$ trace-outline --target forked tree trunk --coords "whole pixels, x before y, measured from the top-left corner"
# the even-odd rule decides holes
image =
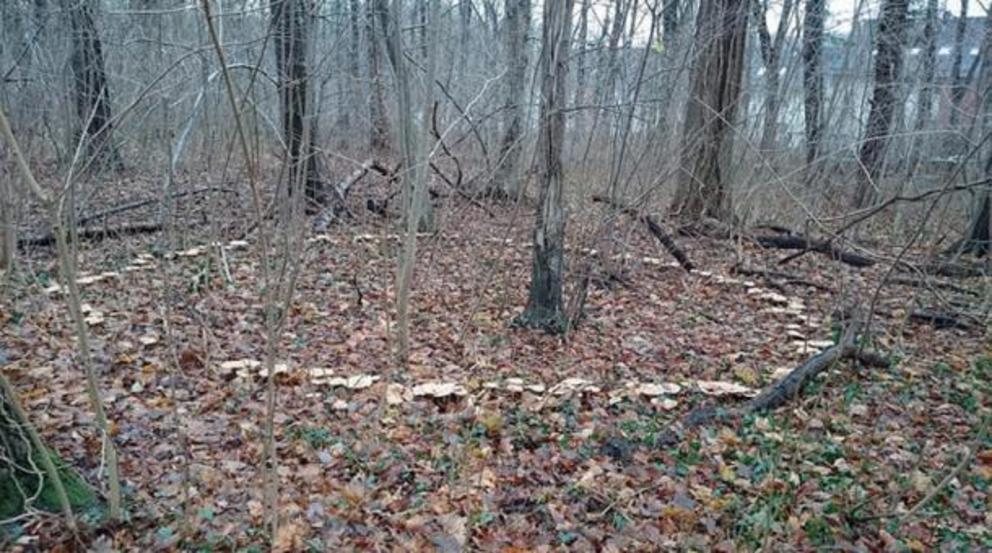
[[[748,12],[748,0],[702,0],[697,18],[694,42],[695,60],[692,72],[683,133],[682,165],[675,197],[671,207],[673,214],[688,222],[698,222],[706,217],[729,222],[732,212],[731,199],[722,172],[732,150],[732,128],[741,92],[741,82],[744,60]]]
[[[541,71],[540,133],[538,139],[538,154],[541,160],[541,186],[534,237],[534,250],[531,279],[527,306],[516,322],[522,326],[545,329],[550,332],[561,333],[568,329],[563,299],[565,218],[563,204],[562,150],[564,141],[565,119],[562,109],[566,104],[566,78],[570,49],[571,19],[573,0],[562,0],[553,2],[544,2]]]
[[[822,124],[821,120],[824,91],[822,72],[822,48],[824,29],[825,0],[806,0],[803,27],[802,56],[803,62],[804,115],[806,147],[806,160],[808,164],[813,162],[818,154]]]
[[[377,23],[380,18],[376,12],[378,3],[374,0],[366,0],[366,38],[368,49],[368,65],[370,88],[369,108],[370,122],[370,145],[374,158],[386,157],[390,150],[390,133],[384,98],[384,87],[381,72],[381,57],[378,27]]]
[[[308,115],[308,96],[307,48],[309,17],[304,0],[270,0],[274,47],[281,105],[282,126],[288,159],[288,193],[293,194],[302,182],[304,186],[308,210],[314,210],[321,202],[321,188],[312,136],[306,136],[306,122]]]
[[[874,87],[864,140],[861,145],[859,156],[861,167],[854,202],[856,209],[873,204],[877,196],[876,183],[881,175],[892,123],[899,96],[899,83],[903,62],[903,46],[905,42],[908,0],[884,0],[875,44]]]
[[[76,113],[80,123],[86,151],[91,161],[101,166],[119,170],[123,169],[123,163],[118,150],[113,141],[113,118],[110,91],[108,87],[102,45],[88,0],[65,0],[67,18],[70,22],[72,51],[70,62],[73,78]]]
[[[504,127],[499,160],[490,194],[507,198],[516,198],[520,189],[517,169],[521,151],[520,143],[523,136],[523,114],[522,103],[526,82],[528,59],[525,40],[529,26],[530,8],[530,0],[505,0],[505,13],[504,32],[508,71],[506,83],[504,106]]]

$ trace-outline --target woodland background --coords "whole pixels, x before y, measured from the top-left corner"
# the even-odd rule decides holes
[[[988,350],[992,75],[992,11],[978,3],[757,0],[6,0],[0,7],[0,544],[13,550],[94,548],[188,550],[467,549],[972,550],[992,547],[991,357]]]

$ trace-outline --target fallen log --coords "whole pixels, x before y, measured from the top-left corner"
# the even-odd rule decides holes
[[[859,254],[840,249],[829,241],[816,241],[801,235],[780,235],[778,236],[762,236],[754,237],[753,241],[761,247],[794,250],[800,250],[799,253],[783,259],[780,263],[785,263],[807,252],[814,252],[823,254],[849,265],[861,268],[875,265],[875,260]]]
[[[82,216],[77,219],[77,225],[84,226],[94,221],[125,212],[160,203],[163,201],[162,198],[154,198],[150,199],[140,200],[112,207],[102,211],[88,215]],[[186,197],[200,195],[214,192],[225,193],[235,193],[233,189],[218,187],[207,187],[203,188],[169,194],[168,199],[178,199]]]
[[[395,173],[373,159],[369,159],[364,162],[344,179],[335,184],[332,188],[334,199],[331,204],[320,210],[314,217],[313,229],[317,231],[325,231],[333,223],[340,218],[341,214],[347,211],[345,202],[352,187],[372,170],[383,176],[390,177]]]
[[[594,195],[592,199],[595,202],[604,203],[637,220],[643,221],[647,226],[649,230],[658,240],[662,245],[678,262],[686,271],[692,271],[695,265],[689,260],[684,251],[680,249],[669,234],[650,216],[642,213],[633,207],[620,205],[605,196],[598,195]]]
[[[971,330],[975,325],[970,320],[966,320],[967,315],[927,309],[917,309],[910,313],[909,318],[911,320],[929,324],[940,330],[952,328],[956,328],[964,330]]]
[[[755,397],[739,408],[725,409],[712,404],[703,405],[691,411],[677,425],[684,431],[707,424],[742,418],[747,415],[768,411],[783,406],[791,399],[798,396],[807,383],[836,362],[847,359],[854,359],[866,366],[884,368],[892,364],[886,356],[878,352],[862,349],[857,345],[849,342],[844,345],[836,345],[825,350],[812,357],[781,379],[765,388]],[[665,438],[670,441],[673,437],[669,436]]]
[[[128,236],[153,233],[162,230],[162,225],[158,223],[135,223],[109,227],[84,227],[77,230],[76,235],[79,240],[96,241],[123,236]],[[18,241],[18,247],[22,248],[32,246],[49,246],[55,243],[55,236],[50,234],[25,238]]]

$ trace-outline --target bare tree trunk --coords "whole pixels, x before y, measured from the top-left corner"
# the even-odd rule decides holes
[[[17,250],[17,241],[16,222],[14,216],[14,205],[15,197],[13,193],[13,184],[6,178],[0,180],[0,274],[0,290],[2,290],[13,268]]]
[[[426,201],[420,202],[418,208],[414,210],[413,205],[421,193],[426,197],[426,179],[421,187],[417,186],[418,180],[415,173],[418,169],[418,149],[422,144],[415,129],[415,115],[413,110],[412,95],[407,63],[404,57],[400,21],[403,0],[393,0],[392,7],[387,4],[388,0],[376,0],[376,8],[385,33],[386,51],[393,71],[397,94],[397,111],[399,123],[399,140],[403,158],[403,206],[406,219],[413,218],[421,231],[427,232],[434,229],[434,217],[432,205]],[[432,106],[428,106],[418,118],[421,131],[428,128],[429,114]],[[433,91],[434,75],[431,76],[429,89]]]
[[[520,143],[523,136],[523,110],[520,102],[524,97],[528,59],[525,41],[529,27],[530,7],[530,0],[505,0],[504,32],[508,71],[506,85],[506,96],[504,102],[504,127],[499,160],[490,191],[491,195],[509,198],[516,198],[520,190],[517,168],[521,151]]]
[[[348,9],[348,15],[349,19],[348,28],[349,32],[348,65],[350,81],[350,95],[349,109],[354,109],[354,106],[361,105],[363,96],[360,61],[361,53],[361,30],[359,19],[361,12],[360,6],[358,0],[349,0]]]
[[[875,46],[874,88],[865,136],[860,149],[859,159],[861,164],[860,176],[854,199],[854,206],[860,208],[873,204],[877,195],[876,182],[881,175],[895,108],[898,101],[899,83],[903,62],[903,46],[905,42],[908,0],[884,0]]]
[[[366,38],[368,45],[368,64],[370,88],[369,110],[370,122],[370,147],[375,158],[384,157],[390,150],[390,133],[384,98],[384,87],[381,72],[381,58],[377,28],[377,20],[381,17],[376,12],[379,5],[378,0],[366,0]]]
[[[958,19],[955,33],[953,49],[951,97],[951,110],[949,121],[951,128],[955,127],[959,121],[961,101],[963,100],[966,88],[962,71],[964,43],[967,32],[967,25],[969,0],[961,0],[961,11]]]
[[[922,133],[929,127],[932,116],[935,78],[937,44],[936,37],[937,15],[937,0],[927,0],[925,20],[922,36],[923,48],[923,54],[920,65],[921,75],[921,82],[918,97],[916,118],[909,163],[909,176],[914,175],[918,165],[921,147],[926,141]]]
[[[539,328],[556,333],[563,333],[567,328],[563,297],[565,213],[563,207],[563,187],[562,150],[564,141],[565,119],[562,109],[566,103],[566,79],[570,49],[571,19],[573,0],[563,0],[554,2],[544,2],[542,34],[540,129],[538,149],[541,160],[541,187],[534,238],[534,252],[528,302],[524,312],[517,319],[517,324],[532,328]]]
[[[782,47],[792,9],[792,0],[784,0],[781,7],[780,18],[774,41],[771,37],[767,22],[767,4],[754,0],[752,4],[754,17],[758,35],[760,51],[765,69],[766,83],[763,129],[760,148],[766,151],[774,148],[777,137],[777,128],[779,109],[779,92],[780,86],[779,69]]]
[[[579,24],[577,41],[579,50],[576,59],[576,87],[573,103],[577,106],[582,106],[586,100],[586,85],[588,70],[587,50],[588,48],[588,23],[591,0],[582,0],[579,16]]]
[[[671,211],[677,216],[689,222],[699,222],[706,217],[728,222],[732,215],[731,199],[722,175],[722,168],[732,149],[731,127],[734,121],[740,96],[747,28],[748,5],[746,0],[702,0],[697,17],[694,45],[696,58],[691,76],[690,97],[687,103],[683,134],[682,169]]]
[[[320,177],[318,172],[316,154],[312,144],[312,137],[306,128],[306,121],[310,114],[308,110],[308,92],[309,82],[306,59],[309,22],[310,18],[304,0],[270,0],[274,47],[281,105],[282,125],[288,158],[288,191],[291,196],[300,184],[304,184],[308,211],[313,211],[322,202]]]
[[[804,115],[806,146],[806,163],[811,163],[817,158],[822,127],[821,117],[823,105],[824,89],[822,71],[822,49],[824,29],[825,0],[806,0],[803,27],[802,55],[803,63]]]
[[[397,273],[397,354],[401,362],[407,363],[409,354],[409,304],[417,245],[417,230],[433,230],[433,213],[427,197],[427,179],[430,169],[430,151],[428,147],[430,114],[434,104],[440,8],[439,0],[428,0],[429,5],[425,7],[424,36],[429,37],[425,46],[425,89],[418,118],[412,110],[410,85],[406,63],[403,57],[400,23],[402,0],[394,0],[391,14],[385,27],[387,31],[387,49],[394,72],[397,88],[401,141],[404,154],[404,168],[403,177],[406,214],[406,231]]]
[[[72,39],[72,53],[70,61],[75,89],[75,104],[77,115],[82,126],[82,136],[91,162],[118,170],[123,169],[123,163],[113,139],[113,118],[110,93],[107,82],[102,43],[95,25],[92,8],[87,0],[64,0],[65,12],[70,22]]]

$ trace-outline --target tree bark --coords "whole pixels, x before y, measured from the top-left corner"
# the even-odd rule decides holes
[[[530,8],[530,0],[505,0],[505,12],[504,33],[508,72],[506,84],[504,106],[504,127],[500,150],[499,162],[494,176],[490,194],[508,198],[516,198],[520,189],[517,171],[521,149],[520,144],[523,134],[523,117],[521,103],[526,85],[526,75],[528,59],[525,41],[529,26]]]
[[[694,42],[696,59],[692,72],[683,132],[682,169],[671,210],[674,215],[688,222],[698,222],[707,217],[728,222],[732,213],[731,198],[723,179],[722,171],[732,148],[731,127],[735,119],[738,102],[740,97],[746,38],[748,7],[747,0],[702,0],[698,13]]]
[[[903,62],[903,46],[905,42],[908,0],[884,0],[875,44],[874,87],[868,121],[859,155],[861,165],[860,176],[854,198],[854,207],[863,208],[874,203],[877,196],[876,183],[882,172],[883,164],[893,118],[898,101],[899,85]]]
[[[76,113],[82,128],[81,132],[90,161],[117,170],[123,169],[123,163],[118,150],[113,141],[113,117],[110,92],[108,88],[102,43],[96,27],[91,6],[87,0],[65,0],[65,12],[70,22],[72,51],[70,62],[73,77]]]
[[[802,52],[803,65],[804,115],[806,146],[806,160],[809,165],[817,158],[822,127],[821,119],[824,91],[821,55],[824,31],[825,0],[806,0],[806,9],[804,14]]]
[[[782,47],[792,9],[792,0],[784,0],[781,8],[779,24],[773,41],[767,23],[767,4],[756,1],[751,2],[759,39],[759,48],[765,69],[766,85],[763,128],[760,148],[766,151],[774,148],[777,137],[777,128],[779,108],[779,90],[780,86],[779,69]]]
[[[562,148],[564,143],[565,121],[562,109],[566,102],[566,78],[570,50],[571,18],[573,0],[563,0],[559,2],[544,2],[542,40],[541,77],[540,129],[538,150],[541,161],[541,187],[534,238],[534,252],[528,302],[524,312],[517,319],[517,323],[524,327],[539,328],[554,333],[561,333],[567,330],[568,323],[563,302],[565,216],[563,206]]]
[[[313,147],[313,136],[306,136],[306,121],[310,114],[308,110],[308,91],[307,46],[310,17],[304,0],[270,0],[275,58],[278,77],[283,132],[288,156],[288,193],[293,194],[302,182],[304,188],[308,211],[316,211],[322,200],[320,179],[317,167],[316,153]]]
[[[382,18],[377,12],[379,3],[375,0],[366,0],[367,11],[366,16],[366,37],[368,49],[368,65],[370,88],[369,108],[370,126],[370,147],[374,158],[381,159],[387,157],[390,151],[390,132],[384,98],[384,87],[381,72],[381,57],[379,39],[376,31],[377,27],[377,20]]]
[[[924,27],[922,33],[922,47],[923,54],[920,63],[921,84],[918,93],[917,111],[914,126],[914,133],[908,166],[908,176],[912,176],[916,173],[920,158],[921,150],[926,141],[923,133],[930,125],[930,121],[932,117],[937,46],[936,35],[938,0],[927,0]]]
[[[402,0],[394,0],[391,9],[387,0],[375,0],[382,27],[385,31],[386,50],[393,72],[397,95],[397,111],[399,122],[399,140],[403,158],[403,164],[400,170],[403,174],[403,209],[406,218],[414,217],[421,232],[433,231],[434,225],[434,213],[430,201],[418,201],[417,197],[426,197],[426,179],[422,186],[418,186],[419,175],[415,174],[421,169],[418,165],[418,149],[421,145],[418,136],[426,140],[428,136],[430,105],[425,106],[419,118],[415,117],[408,67],[404,57],[400,23]],[[428,82],[432,90],[435,81],[432,75]],[[419,120],[420,134],[415,128],[415,119]],[[427,160],[423,159],[423,169],[426,175]],[[414,203],[420,204],[415,208]]]
[[[951,128],[955,127],[959,121],[961,100],[962,102],[966,88],[964,81],[966,76],[962,74],[964,44],[966,35],[969,4],[968,0],[961,0],[961,10],[957,22],[954,39],[952,69],[951,102],[951,110],[949,121]]]

